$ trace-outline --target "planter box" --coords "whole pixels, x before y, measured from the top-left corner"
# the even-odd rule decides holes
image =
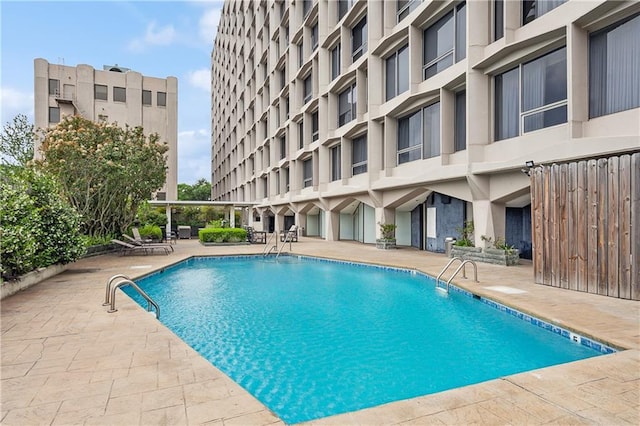
[[[67,269],[68,264],[56,264],[27,273],[14,280],[1,282],[0,300],[10,296],[16,293],[39,283],[42,281],[60,273]]]
[[[496,264],[506,266],[511,266],[519,264],[519,251],[515,249],[510,251],[501,250],[493,248],[468,247],[458,246],[453,246],[451,250],[451,257],[459,257],[465,260],[470,260],[478,262]]]
[[[377,239],[376,242],[376,248],[381,249],[395,249],[397,248],[395,239],[391,240],[392,239]]]

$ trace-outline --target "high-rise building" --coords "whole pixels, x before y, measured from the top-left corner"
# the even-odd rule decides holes
[[[113,122],[134,127],[142,126],[146,134],[157,133],[162,141],[168,143],[167,162],[168,169],[164,188],[156,193],[157,199],[177,200],[177,81],[176,77],[158,78],[144,76],[138,72],[119,66],[104,66],[104,70],[97,70],[88,65],[69,66],[52,64],[43,59],[39,58],[34,61],[34,83],[35,123],[36,128],[47,128],[59,122],[64,115],[79,115],[89,120]],[[36,155],[40,154],[36,146]]]
[[[640,3],[631,1],[573,0],[376,1],[334,0],[273,1],[225,1],[212,53],[212,183],[214,200],[259,201],[254,217],[266,229],[283,230],[295,222],[308,236],[373,243],[380,234],[379,224],[395,223],[397,244],[438,252],[444,251],[446,237],[457,237],[466,220],[475,223],[475,239],[500,237],[521,250],[523,257],[531,257],[531,193],[526,164],[550,164],[640,151]]]

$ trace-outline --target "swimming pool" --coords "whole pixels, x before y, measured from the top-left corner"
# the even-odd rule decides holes
[[[599,355],[614,350],[549,324],[455,288],[448,295],[436,290],[433,278],[410,271],[295,256],[281,257],[279,261],[258,255],[191,259],[139,280],[138,284],[161,306],[163,323],[217,367],[250,392],[287,423],[296,423],[450,389],[516,373]],[[124,290],[145,307],[129,289]]]

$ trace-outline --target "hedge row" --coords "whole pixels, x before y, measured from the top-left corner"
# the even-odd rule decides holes
[[[205,228],[199,230],[199,238],[200,242],[205,243],[241,242],[246,241],[247,235],[247,231],[239,228]]]

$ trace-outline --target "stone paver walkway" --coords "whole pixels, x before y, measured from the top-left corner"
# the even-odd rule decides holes
[[[106,281],[114,274],[123,273],[135,278],[194,255],[215,255],[261,253],[264,246],[202,247],[197,241],[181,240],[172,255],[130,256],[105,255],[81,260],[73,264],[64,272],[1,302],[1,401],[0,422],[4,425],[192,424],[249,425],[283,424],[280,420],[257,400],[205,360],[143,309],[121,293],[117,297],[118,312],[110,314],[102,305]],[[449,391],[309,422],[316,425],[378,424],[640,424],[640,303],[534,285],[531,265],[506,268],[492,265],[478,265],[479,283],[458,279],[455,283],[473,292],[511,306],[625,350],[614,354],[528,372]],[[303,237],[292,249],[296,253],[414,268],[436,276],[447,260],[444,256],[408,249],[384,251],[371,246],[348,242],[330,242]],[[521,292],[507,295],[504,287]]]

